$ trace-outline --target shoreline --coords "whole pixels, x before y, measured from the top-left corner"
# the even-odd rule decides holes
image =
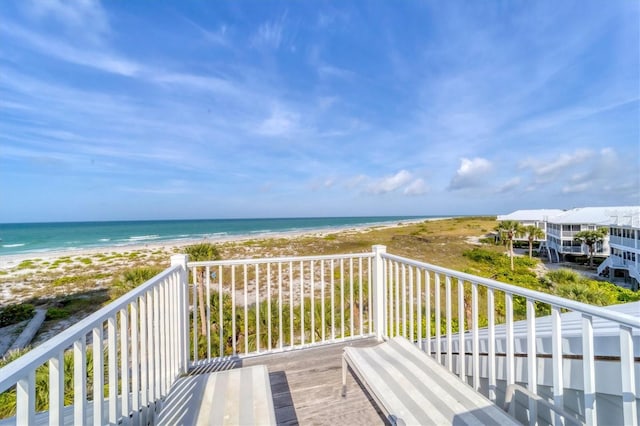
[[[383,222],[324,228],[314,228],[288,231],[270,232],[251,234],[226,235],[215,238],[208,237],[189,239],[176,239],[121,245],[110,245],[72,249],[57,249],[2,255],[0,259],[0,271],[6,271],[16,267],[22,262],[30,260],[53,261],[66,257],[88,256],[107,253],[121,253],[137,251],[143,251],[172,250],[194,244],[205,243],[220,244],[255,240],[260,241],[275,239],[290,239],[308,236],[313,237],[321,237],[340,232],[364,232],[374,229],[385,229],[425,222],[427,221],[446,220],[452,217],[429,217],[388,222]]]

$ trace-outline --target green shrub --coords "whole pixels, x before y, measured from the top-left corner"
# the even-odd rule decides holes
[[[32,318],[34,314],[34,306],[30,304],[17,304],[8,306],[0,310],[0,327],[2,327],[14,324]]]
[[[29,269],[35,267],[35,264],[33,260],[23,260],[17,267],[17,269]]]
[[[197,244],[191,245],[184,247],[184,253],[188,254],[189,260],[194,261],[203,261],[216,260],[220,259],[220,255],[218,250],[216,246],[210,243],[201,243]]]
[[[140,267],[127,270],[120,274],[113,281],[110,290],[110,297],[114,299],[123,295],[152,278],[162,271],[162,268],[152,267]]]
[[[63,276],[56,279],[52,282],[53,287],[54,286],[60,286],[79,282],[85,280],[85,277],[81,276],[71,275],[68,276]]]
[[[63,308],[52,307],[47,310],[46,316],[46,320],[57,320],[66,318],[70,316],[70,312],[67,310]]]

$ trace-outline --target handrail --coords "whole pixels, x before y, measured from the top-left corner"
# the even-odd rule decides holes
[[[152,287],[180,269],[180,264],[168,268],[132,291],[124,295],[47,341],[0,369],[0,392],[3,392],[12,386],[25,375],[25,369],[36,368],[51,358],[52,354],[69,347],[80,337],[87,334],[98,324],[102,323],[112,317],[125,307],[133,300],[143,295]]]
[[[387,253],[382,255],[383,258],[404,263],[415,267],[427,269],[435,272],[444,274],[467,281],[478,283],[493,289],[528,298],[535,299],[541,302],[560,307],[569,309],[587,314],[604,319],[620,323],[630,327],[640,328],[640,319],[627,314],[616,312],[602,307],[594,306],[583,303],[537,291],[502,283],[498,281],[473,275],[466,273],[453,270]]]
[[[312,256],[279,257],[270,258],[244,259],[217,260],[215,261],[192,261],[187,263],[188,267],[209,266],[223,266],[246,265],[293,262],[316,260],[346,259],[359,258],[372,258],[373,254],[370,252],[365,252],[363,253],[339,254]]]

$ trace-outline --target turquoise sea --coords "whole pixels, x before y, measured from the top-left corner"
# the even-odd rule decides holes
[[[389,223],[430,217],[428,216],[389,216],[387,217],[347,217],[313,218],[237,219],[185,220],[90,222],[31,223],[15,224],[0,224],[0,256],[4,255],[114,246],[122,246],[166,241],[195,240],[205,238],[215,239],[231,236],[241,236],[288,232],[320,230],[332,228],[345,228],[355,226]]]

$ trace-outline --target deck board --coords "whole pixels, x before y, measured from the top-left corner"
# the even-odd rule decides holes
[[[342,377],[341,373],[343,348],[348,345],[361,347],[376,345],[376,339],[361,339],[344,344],[337,344],[291,352],[251,358],[243,360],[243,366],[262,364],[266,365],[270,373],[276,416],[278,424],[296,425],[309,425],[364,424],[368,425],[385,424],[375,405],[350,375],[348,379],[348,391],[346,399],[341,396]]]
[[[357,347],[372,346],[377,343],[375,339],[369,338],[295,351],[247,358],[228,365],[223,370],[231,366],[241,367],[263,364],[268,368],[277,424],[282,425],[332,425],[341,424],[364,425],[381,425],[385,423],[375,405],[350,374],[348,378],[346,399],[341,396],[342,378],[341,373],[343,348],[348,345]],[[209,368],[200,366],[199,371],[205,372],[216,371],[217,367],[213,366]]]

